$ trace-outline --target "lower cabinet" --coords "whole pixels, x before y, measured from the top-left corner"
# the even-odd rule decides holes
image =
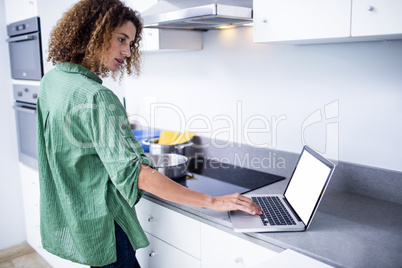
[[[151,244],[146,248],[137,250],[136,255],[138,261],[142,268],[154,268],[163,267],[170,268],[168,267],[177,268],[200,268],[201,264],[200,260],[177,248],[168,243],[161,240],[148,233],[146,233],[149,240]]]
[[[136,211],[141,225],[145,231],[150,243],[148,247],[144,249],[138,249],[136,255],[141,267],[145,268],[152,267],[158,268],[159,267],[181,267],[185,268],[190,267],[201,267],[200,258],[200,222],[165,207],[156,204],[146,199],[142,198],[136,206]]]
[[[199,267],[206,268],[253,267],[278,254],[278,253],[256,244],[205,224],[143,198],[136,206],[136,211],[140,222],[148,237],[150,244],[147,248],[137,250],[137,257],[141,267],[168,267]]]
[[[239,267],[250,268],[256,266],[272,257],[276,256],[278,253],[256,244],[225,232],[205,224],[201,224],[201,235],[202,239],[201,248],[201,262],[203,268],[218,268],[222,267],[229,268],[241,268]]]
[[[39,204],[39,175],[35,170],[20,163],[20,172],[24,206],[25,226],[27,239],[27,243],[35,250],[40,250],[42,247],[41,243],[40,230],[40,219],[39,215],[40,211]]]
[[[144,198],[142,198],[136,206],[135,206],[138,218],[142,227],[146,232],[184,252],[200,260],[200,222],[175,211],[159,205]]]

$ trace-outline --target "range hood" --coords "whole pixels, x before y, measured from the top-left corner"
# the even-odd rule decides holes
[[[193,30],[202,30],[202,31],[219,28],[243,26],[248,23],[252,23],[252,0],[161,0],[153,6],[141,13],[144,23],[144,27],[149,28],[170,29]]]

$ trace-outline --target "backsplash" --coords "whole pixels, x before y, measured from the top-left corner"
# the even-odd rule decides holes
[[[196,137],[194,140],[195,144],[193,150],[187,152],[188,156],[193,157],[197,156],[214,159],[219,161],[246,168],[260,171],[289,178],[291,176],[297,161],[299,153],[294,153],[277,150],[267,149],[259,149],[244,145],[233,144],[224,149],[216,149],[208,138]],[[402,172],[400,172],[367,166],[328,159],[337,163],[337,165],[328,187],[338,190],[392,202],[402,204],[402,196],[400,190],[402,187]]]
[[[402,128],[396,122],[402,122],[402,40],[393,41],[296,46],[292,45],[256,44],[252,42],[252,27],[221,31],[209,31],[203,34],[203,50],[187,52],[146,53],[143,58],[143,73],[139,78],[125,80],[127,108],[131,119],[141,121],[161,129],[181,131],[190,130],[203,137],[253,146],[255,145],[298,154],[304,143],[324,153],[326,157],[346,162],[398,171],[402,171],[401,161],[402,157]]]

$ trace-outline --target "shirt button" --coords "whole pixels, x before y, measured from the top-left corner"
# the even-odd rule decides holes
[[[121,124],[121,129],[125,130],[126,129],[126,125],[124,123],[122,126]]]

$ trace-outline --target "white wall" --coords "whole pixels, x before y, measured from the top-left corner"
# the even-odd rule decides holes
[[[0,171],[1,169],[0,181],[0,250],[20,243],[26,240],[25,234],[23,210],[21,184],[19,175],[15,121],[14,112],[12,108],[13,100],[10,69],[9,66],[8,45],[4,41],[7,37],[4,5],[4,1],[0,1],[0,57],[2,61],[0,68],[0,82],[2,80],[0,104],[0,125],[2,130],[0,132]]]
[[[402,41],[371,42],[297,46],[274,44],[253,44],[252,39],[252,27],[232,30],[210,31],[203,34],[204,50],[192,52],[173,52],[145,54],[143,60],[143,75],[139,78],[126,80],[126,97],[130,119],[171,130],[189,129],[194,130],[200,135],[221,139],[220,145],[225,146],[228,140],[299,153],[304,142],[332,159],[402,171],[402,124]],[[151,123],[150,102],[164,106],[154,109],[156,115]],[[260,133],[242,134],[246,128],[261,128]],[[197,128],[205,128],[202,134]]]

